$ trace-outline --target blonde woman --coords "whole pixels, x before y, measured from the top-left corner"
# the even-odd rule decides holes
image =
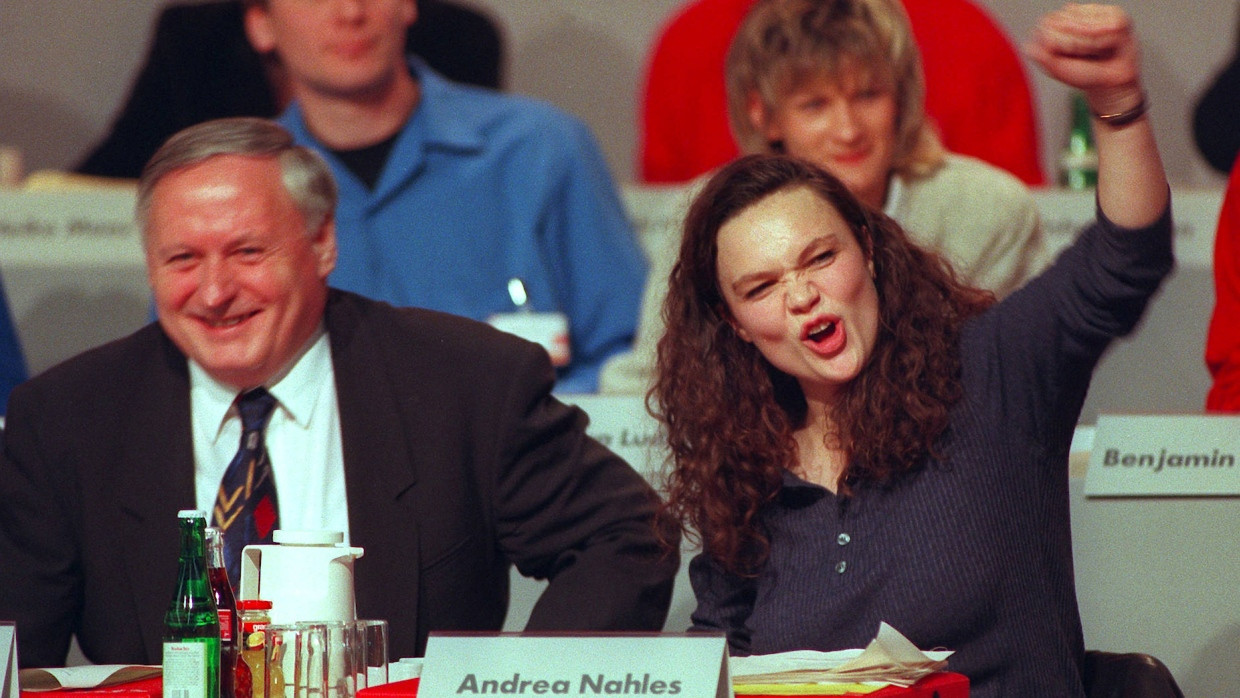
[[[906,15],[898,0],[758,0],[751,9],[733,41],[727,60],[727,86],[731,126],[744,153],[783,153],[808,160],[841,180],[860,201],[896,219],[915,240],[945,256],[965,282],[1005,297],[1042,268],[1044,247],[1037,207],[1025,185],[1012,174],[976,159],[946,152],[925,115],[923,70]],[[647,246],[654,251],[634,351],[611,359],[602,371],[600,386],[604,392],[643,392],[648,386],[654,359],[654,345],[664,329],[659,313],[680,232],[673,228]],[[689,198],[701,188],[701,179],[669,201],[680,212],[656,217],[679,222]]]

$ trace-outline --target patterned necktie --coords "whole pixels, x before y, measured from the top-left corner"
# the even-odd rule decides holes
[[[239,590],[241,553],[246,545],[272,542],[272,533],[278,522],[278,504],[274,479],[264,441],[264,429],[276,403],[275,397],[260,387],[240,395],[237,402],[242,422],[242,432],[239,450],[230,463],[222,479],[213,513],[213,524],[223,530],[225,566],[233,588]]]

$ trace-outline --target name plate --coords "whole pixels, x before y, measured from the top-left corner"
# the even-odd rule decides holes
[[[130,267],[144,263],[141,242],[134,218],[134,191],[127,189],[115,187],[92,190],[54,192],[44,191],[0,191],[0,258],[6,265],[41,266],[93,266],[106,265]]]
[[[726,640],[722,634],[630,634],[584,635],[516,633],[482,634],[430,633],[418,692],[419,698],[441,698],[488,695],[511,696],[668,696],[732,698],[728,667]]]
[[[1173,241],[1177,265],[1209,269],[1212,265],[1214,240],[1223,195],[1222,188],[1175,188],[1172,197],[1174,201]],[[1032,194],[1039,211],[1050,259],[1076,239],[1082,229],[1095,220],[1096,200],[1094,191],[1074,191],[1056,187],[1035,189]]]
[[[1085,495],[1093,496],[1240,496],[1240,416],[1210,415],[1119,416],[1114,415],[1099,415],[1085,482]]]
[[[578,406],[591,417],[587,433],[624,459],[653,484],[657,486],[668,453],[659,423],[647,412],[644,397],[639,395],[607,395],[568,394],[557,396],[564,402]]]
[[[0,191],[0,236],[56,237],[99,236],[136,238],[138,233],[134,217],[135,193],[133,188],[118,187],[56,192]]]
[[[15,623],[11,622],[0,621],[0,698],[19,698],[20,694],[18,679],[18,666]]]

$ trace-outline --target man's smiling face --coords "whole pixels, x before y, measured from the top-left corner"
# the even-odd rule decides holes
[[[335,264],[336,252],[333,223],[329,217],[315,230],[307,231],[305,218],[282,183],[280,163],[274,158],[220,155],[167,174],[153,187],[145,234],[148,276],[160,324],[181,350],[217,380],[240,389],[260,385],[283,368],[311,336],[321,319],[327,295],[326,279]]]

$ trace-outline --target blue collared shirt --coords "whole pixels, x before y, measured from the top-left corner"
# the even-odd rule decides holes
[[[510,278],[524,281],[532,311],[562,311],[569,321],[572,362],[560,371],[558,391],[594,392],[601,362],[628,347],[633,339],[647,266],[597,144],[585,124],[542,102],[449,82],[415,59],[409,63],[421,86],[420,103],[398,136],[373,192],[311,135],[295,102],[280,119],[298,141],[323,152],[339,185],[340,199],[336,218],[339,258],[330,284],[400,306],[420,306],[486,321],[491,315],[515,310],[507,289]]]

